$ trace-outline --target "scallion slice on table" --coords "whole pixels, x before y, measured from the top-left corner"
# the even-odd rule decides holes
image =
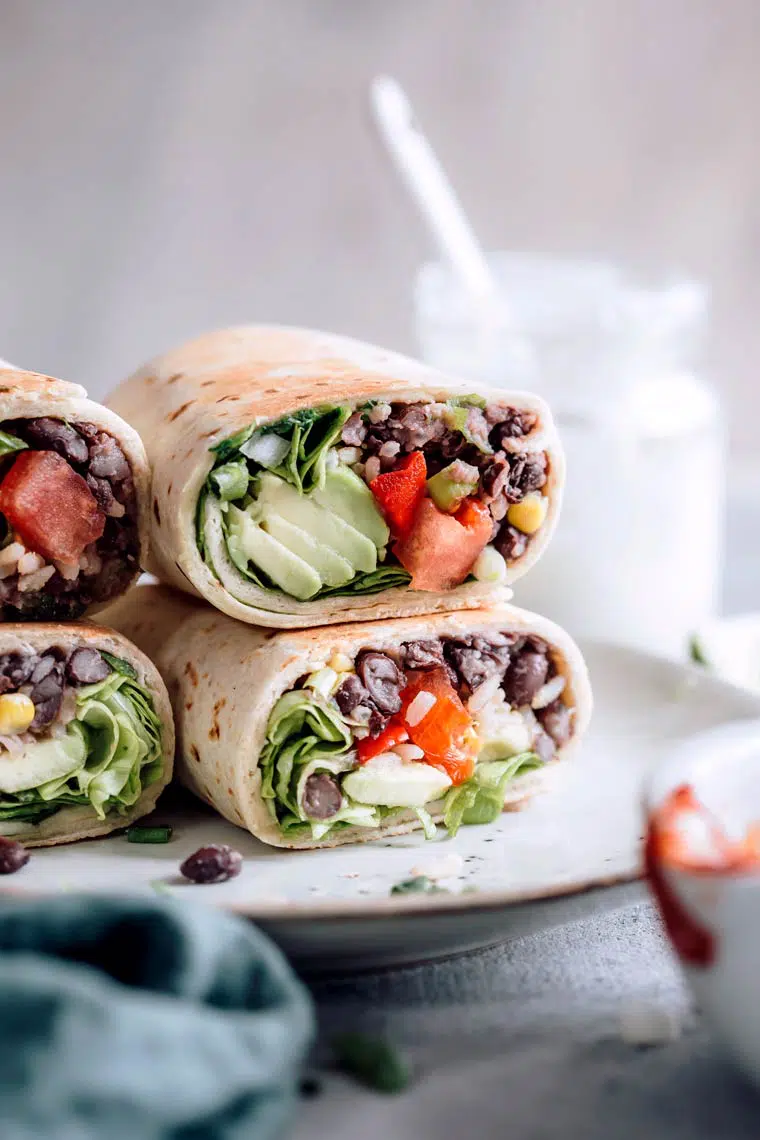
[[[146,827],[134,826],[128,828],[126,834],[128,842],[142,844],[161,844],[168,843],[172,837],[173,829],[169,826],[162,826]]]

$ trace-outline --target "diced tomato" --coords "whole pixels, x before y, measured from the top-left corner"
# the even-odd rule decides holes
[[[401,718],[398,716],[393,718],[382,732],[375,738],[368,736],[357,742],[357,753],[360,764],[365,764],[374,757],[393,748],[397,744],[408,741],[409,735],[406,725]]]
[[[750,827],[745,837],[738,841],[731,840],[719,823],[696,796],[691,785],[682,785],[674,790],[650,821],[650,839],[655,857],[667,865],[689,871],[715,872],[760,871],[760,825]]]
[[[473,772],[478,742],[472,728],[472,720],[451,683],[445,669],[441,667],[425,671],[413,671],[407,674],[407,684],[401,694],[402,708],[400,716],[404,718],[411,742],[423,750],[425,762],[446,772],[457,785],[469,779]],[[412,726],[405,718],[410,705],[422,691],[436,697],[435,703],[421,720]]]
[[[492,523],[489,510],[475,499],[467,500],[454,517],[442,512],[431,499],[425,498],[419,503],[409,534],[394,545],[394,552],[404,568],[412,575],[411,585],[413,589],[442,592],[458,586],[465,580],[478,556],[488,543],[492,532]]]
[[[66,460],[55,452],[26,450],[19,454],[0,484],[0,511],[28,548],[48,559],[76,565],[85,547],[102,536],[105,525],[105,517],[84,479],[72,469]]]
[[[394,470],[380,475],[370,482],[370,488],[392,532],[394,538],[404,538],[411,528],[416,511],[426,492],[426,480],[427,472],[425,459],[422,451],[416,451],[405,457]]]

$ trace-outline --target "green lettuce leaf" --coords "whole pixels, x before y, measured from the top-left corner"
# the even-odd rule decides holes
[[[89,806],[101,820],[114,811],[123,813],[137,802],[144,788],[159,779],[162,773],[161,724],[148,691],[123,671],[114,671],[104,681],[78,689],[76,716],[67,726],[64,734],[28,746],[26,754],[29,771],[42,766],[46,772],[57,772],[55,776],[35,785],[12,793],[0,792],[0,820],[38,822],[65,806]]]
[[[301,809],[298,791],[302,769],[307,765],[314,771],[315,761],[328,762],[348,752],[352,743],[352,736],[339,711],[312,690],[302,689],[285,693],[275,705],[268,720],[266,742],[261,754],[262,793],[275,819],[284,821],[285,814],[289,812],[299,824],[307,821]]]
[[[378,566],[375,571],[357,574],[351,582],[339,587],[325,587],[319,591],[315,598],[343,596],[356,596],[376,593],[391,588],[407,585],[411,579],[411,575],[402,567],[398,565]]]
[[[250,473],[245,459],[241,458],[229,462],[215,468],[209,476],[209,484],[219,499],[224,502],[240,499],[246,496],[250,479]]]
[[[444,801],[444,823],[450,835],[454,836],[462,825],[490,823],[495,821],[502,812],[508,783],[518,775],[542,765],[542,761],[535,752],[523,752],[507,759],[476,764],[472,778],[465,783],[449,790]]]
[[[28,448],[28,445],[21,439],[3,431],[0,431],[0,457],[15,453],[16,452]]]

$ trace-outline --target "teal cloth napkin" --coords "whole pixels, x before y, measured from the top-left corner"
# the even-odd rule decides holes
[[[264,1140],[281,1135],[291,1116],[297,1093],[299,1067],[314,1032],[311,1000],[277,949],[254,926],[213,909],[171,899],[121,900],[68,895],[39,901],[0,900],[0,1137],[7,1140]]]

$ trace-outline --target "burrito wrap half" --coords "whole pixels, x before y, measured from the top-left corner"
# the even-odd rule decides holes
[[[89,503],[95,512],[102,506],[106,531],[88,548],[82,563],[61,576],[59,569],[36,590],[17,590],[17,576],[5,573],[9,568],[0,550],[0,563],[4,572],[0,580],[0,603],[9,609],[5,620],[38,616],[33,597],[45,595],[47,603],[39,607],[39,617],[44,620],[78,617],[85,611],[94,612],[111,603],[134,582],[148,553],[149,469],[147,456],[137,431],[112,411],[89,399],[83,387],[40,374],[14,369],[0,369],[0,428],[4,429],[1,453],[9,464],[19,455],[27,457],[35,451],[53,452],[52,461],[61,467],[71,436],[81,456],[70,466],[98,492]],[[26,448],[12,455],[7,443],[6,432],[20,436]],[[80,507],[68,500],[57,513],[58,518],[80,513]],[[48,495],[55,495],[48,475],[43,479]],[[28,522],[31,511],[23,504],[19,515]],[[109,438],[117,444],[118,452],[108,455]],[[49,518],[41,529],[49,540],[51,527]],[[55,560],[42,552],[42,559],[49,567]],[[117,471],[117,478],[104,477],[103,471]],[[76,426],[84,424],[86,435],[80,435]],[[5,481],[3,477],[0,495],[4,495]],[[37,550],[27,541],[27,550]],[[54,438],[57,424],[60,437]]]
[[[563,699],[574,712],[572,739],[555,751],[558,758],[568,755],[586,730],[591,710],[591,691],[583,657],[572,639],[553,622],[504,603],[479,610],[284,632],[246,626],[161,586],[138,586],[108,612],[108,620],[143,647],[156,662],[166,682],[175,712],[178,739],[177,772],[180,781],[231,821],[270,845],[297,848],[324,847],[408,832],[421,826],[420,819],[410,810],[395,811],[380,827],[346,826],[320,839],[284,834],[262,796],[262,774],[259,763],[273,706],[305,675],[320,670],[338,655],[351,658],[362,649],[397,651],[403,643],[434,638],[468,638],[478,634],[490,636],[505,632],[544,640],[550,648],[557,676],[565,680]],[[504,806],[517,807],[535,792],[555,764],[547,763],[517,777],[505,791]],[[444,817],[442,802],[424,805],[436,823]]]
[[[224,612],[243,621],[273,627],[299,627],[353,620],[391,617],[471,607],[503,594],[503,586],[525,573],[538,558],[551,536],[560,507],[564,477],[564,459],[549,410],[542,400],[529,394],[488,389],[488,401],[520,409],[535,425],[524,438],[519,434],[508,441],[509,458],[545,453],[549,463],[540,492],[545,513],[540,529],[531,539],[514,531],[519,554],[508,562],[499,582],[468,580],[446,591],[395,587],[364,595],[339,593],[298,601],[277,589],[265,589],[239,576],[234,596],[201,556],[195,536],[199,500],[216,458],[211,449],[250,426],[268,425],[299,411],[326,405],[359,409],[371,402],[438,402],[465,397],[474,390],[416,361],[343,337],[294,328],[248,326],[210,333],[154,360],[116,388],[108,404],[138,429],[147,446],[153,474],[149,568],[166,582],[203,597]],[[236,575],[222,550],[219,519],[209,523],[215,558],[225,561],[225,574]],[[317,537],[330,542],[324,526]]]

